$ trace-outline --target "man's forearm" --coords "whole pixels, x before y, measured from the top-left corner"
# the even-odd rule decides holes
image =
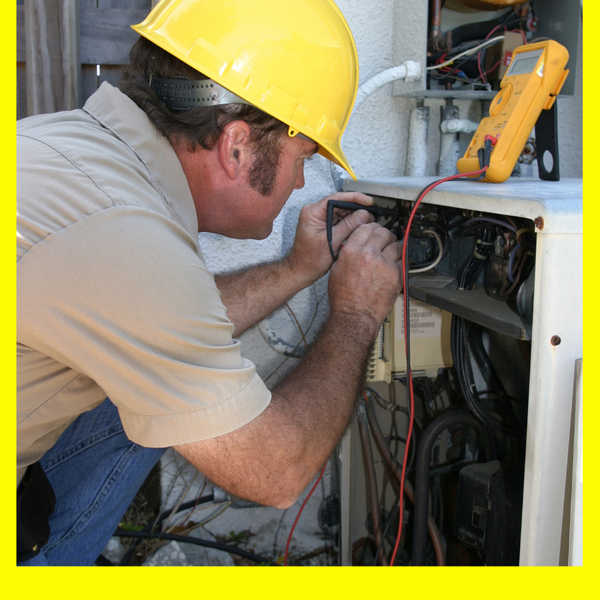
[[[291,505],[330,455],[345,430],[353,413],[355,401],[362,382],[366,361],[377,332],[377,323],[360,315],[332,313],[322,332],[304,361],[274,389],[271,403],[261,415],[243,427],[220,437],[175,448],[210,479],[234,495],[281,508]]]
[[[288,404],[288,409],[299,423],[303,424],[303,453],[308,470],[316,468],[326,460],[344,432],[353,413],[356,399],[364,383],[366,363],[378,331],[378,324],[363,315],[358,314],[332,313],[314,345],[303,362],[273,389],[274,400]]]
[[[297,293],[312,283],[312,279],[302,274],[291,263],[287,257],[278,262],[262,265],[240,272],[229,275],[215,277],[216,284],[221,294],[221,299],[227,310],[228,319],[235,325],[234,333],[236,337],[269,315],[289,300]]]

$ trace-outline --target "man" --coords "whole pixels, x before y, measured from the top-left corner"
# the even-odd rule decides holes
[[[281,262],[214,279],[206,270],[196,237],[201,230],[236,238],[264,239],[291,192],[304,186],[303,161],[317,151],[350,170],[339,144],[356,94],[357,72],[356,50],[346,22],[331,0],[227,0],[181,0],[161,3],[137,29],[142,36],[131,52],[131,65],[118,89],[104,84],[81,110],[21,120],[18,131],[17,303],[19,542],[22,564],[93,564],[148,472],[167,446],[174,448],[216,484],[237,496],[281,508],[291,505],[328,458],[349,422],[370,348],[380,326],[398,295],[400,246],[390,232],[372,222],[366,210],[336,217],[334,248],[340,252],[329,279],[330,318],[301,365],[270,392],[241,353],[236,337],[332,268],[325,232],[326,199],[302,209],[292,251]],[[47,523],[38,523],[41,498],[53,498],[46,476],[57,500],[46,545]],[[330,196],[365,205],[372,200],[358,192]]]

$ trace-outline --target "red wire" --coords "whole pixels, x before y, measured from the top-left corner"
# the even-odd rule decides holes
[[[527,39],[524,33],[521,29],[513,29],[515,30],[511,30],[511,32],[515,32],[520,33],[523,39],[524,45],[528,45]]]
[[[481,59],[482,49],[478,54],[477,62],[478,68],[480,75],[480,77],[483,83],[487,83],[487,78],[484,76],[491,72],[490,70],[484,73],[481,67]],[[493,29],[490,32],[484,39],[486,40],[490,38],[493,34],[496,31],[503,26],[506,32],[506,27],[502,25],[498,25]]]
[[[289,548],[294,530],[298,522],[300,516],[306,504],[316,488],[320,481],[325,471],[327,461],[323,466],[323,467],[318,478],[313,487],[304,501],[297,515],[289,534],[285,552],[284,562],[284,566],[288,566],[288,554]]]
[[[485,76],[486,75],[494,71],[503,61],[503,59],[500,59],[492,68],[485,72]]]
[[[406,282],[406,267],[408,242],[411,225],[417,210],[422,200],[433,188],[442,183],[452,180],[465,177],[471,177],[480,175],[488,168],[487,166],[477,171],[468,173],[460,173],[435,181],[422,191],[416,200],[413,208],[410,214],[406,228],[403,244],[402,263],[402,273],[404,301],[404,325],[405,351],[407,355],[407,365],[409,364],[408,349],[408,337],[409,335],[407,317],[408,313],[408,294]],[[395,564],[396,557],[402,532],[403,514],[404,483],[414,419],[414,394],[411,368],[409,367],[407,374],[408,387],[410,403],[410,411],[409,426],[405,445],[400,486],[399,509],[399,525],[397,537],[390,563],[390,567]]]

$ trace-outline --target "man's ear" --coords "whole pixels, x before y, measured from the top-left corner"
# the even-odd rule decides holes
[[[229,178],[233,180],[241,176],[250,160],[252,155],[250,143],[250,137],[251,133],[250,126],[244,121],[239,120],[228,123],[223,129],[218,142],[218,157],[221,165]]]

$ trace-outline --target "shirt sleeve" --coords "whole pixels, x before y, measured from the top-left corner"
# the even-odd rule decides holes
[[[17,292],[21,341],[95,381],[118,407],[126,434],[131,440],[144,446],[163,447],[207,439],[233,431],[257,417],[270,402],[271,394],[258,376],[252,363],[241,356],[239,341],[232,339],[233,325],[228,319],[217,288],[200,255],[196,241],[175,222],[162,214],[135,207],[118,206],[108,208],[86,217],[49,236],[29,249],[19,261]]]

